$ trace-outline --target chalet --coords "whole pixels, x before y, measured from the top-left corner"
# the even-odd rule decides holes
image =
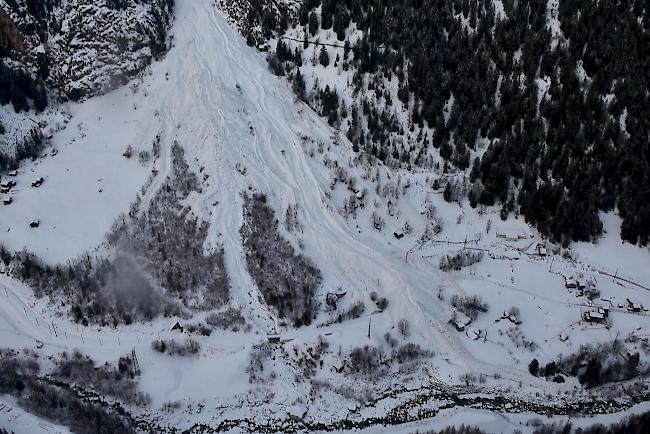
[[[472,328],[472,329],[467,330],[466,335],[472,340],[478,340],[480,336],[480,331]]]
[[[267,338],[270,344],[271,343],[280,343],[281,341],[281,336],[274,330],[272,330],[267,333]]]
[[[326,303],[330,308],[335,309],[337,308],[338,298],[336,294],[329,292],[326,296]]]
[[[8,176],[12,177],[16,177],[18,175],[18,171],[17,170],[13,170],[8,173]]]
[[[41,177],[34,180],[31,185],[32,187],[37,188],[41,186],[44,182],[44,178],[42,177]]]
[[[3,205],[9,205],[13,203],[13,198],[10,196],[5,196],[7,197],[3,197],[2,201]]]
[[[546,247],[542,244],[537,244],[536,247],[536,254],[543,257],[547,256],[547,251]]]
[[[643,306],[635,301],[629,298],[626,299],[627,305],[627,310],[631,312],[639,312],[643,310]]]
[[[583,319],[588,322],[597,323],[602,323],[606,321],[606,316],[602,313],[598,311],[588,311],[583,313]]]
[[[517,325],[521,324],[521,320],[515,315],[504,311],[502,315],[501,319],[506,319],[510,321],[512,323],[516,325]]]
[[[565,280],[565,287],[569,289],[574,289],[578,287],[578,285],[577,280],[573,277],[564,276]]]
[[[393,234],[395,238],[399,240],[399,239],[403,238],[404,234],[400,232],[394,232],[394,234]]]
[[[33,228],[38,228],[40,224],[40,220],[38,219],[33,219],[29,224],[30,227]]]
[[[184,329],[182,325],[181,325],[179,321],[176,321],[172,326],[170,329],[170,331],[174,331],[177,330],[182,333]]]
[[[598,308],[597,312],[601,314],[606,318],[608,317],[609,313],[609,309],[604,307],[598,307]]]
[[[455,327],[458,332],[461,332],[465,330],[467,326],[471,323],[471,319],[464,314],[460,312],[456,312],[448,322]]]
[[[511,232],[496,232],[496,237],[505,239],[507,241],[517,241],[521,239],[525,239],[526,237],[520,234]]]
[[[9,193],[12,188],[16,186],[16,182],[13,180],[9,180],[7,181],[3,181],[0,185],[0,192],[3,193]]]
[[[560,341],[564,342],[568,340],[568,335],[567,335],[563,333],[562,332],[559,336]]]
[[[57,149],[53,149],[50,153],[51,156],[53,157],[57,155],[58,154],[58,150]]]

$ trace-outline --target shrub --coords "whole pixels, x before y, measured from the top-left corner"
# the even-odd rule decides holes
[[[173,339],[167,340],[160,339],[162,340],[156,340],[152,342],[152,349],[158,352],[170,355],[171,356],[179,356],[184,357],[197,355],[200,351],[200,347],[199,343],[192,339],[186,339],[183,343],[179,343]]]
[[[265,370],[266,363],[272,356],[273,350],[269,342],[262,342],[253,346],[250,354],[249,361],[246,371],[249,376],[249,383],[262,383],[274,380],[275,378],[275,373],[269,370]]]
[[[350,306],[346,311],[339,314],[334,320],[329,322],[330,324],[336,322],[340,323],[346,320],[355,319],[360,317],[365,311],[365,304],[361,301],[357,301]]]
[[[7,393],[17,398],[18,405],[26,411],[49,420],[55,423],[67,426],[72,433],[97,434],[135,434],[136,430],[131,426],[132,420],[127,416],[121,415],[111,407],[103,408],[100,400],[95,403],[88,402],[80,398],[73,388],[57,386],[37,376],[40,371],[40,367],[34,359],[20,358],[13,354],[3,352],[0,356],[0,393]]]
[[[297,327],[310,324],[315,316],[317,309],[315,293],[322,280],[322,274],[311,261],[301,254],[297,253],[288,241],[281,237],[278,228],[278,221],[273,210],[266,202],[266,196],[259,194],[251,196],[244,195],[244,222],[240,230],[249,274],[258,287],[266,303],[276,309],[280,318],[287,318]]]
[[[440,262],[439,267],[442,271],[459,270],[464,267],[472,265],[481,261],[483,257],[483,252],[480,251],[476,252],[468,250],[461,250],[452,256],[446,255],[441,258]]]
[[[422,358],[428,358],[433,356],[433,352],[421,348],[420,345],[412,343],[407,343],[394,350],[393,351],[392,357],[397,360],[399,364],[416,360]]]
[[[206,323],[211,326],[217,327],[226,330],[230,330],[236,332],[242,329],[247,330],[251,327],[247,323],[241,312],[233,307],[229,307],[224,311],[209,314],[206,319]]]
[[[58,362],[51,376],[67,383],[72,383],[91,388],[103,395],[112,396],[130,404],[143,404],[149,402],[149,398],[138,391],[138,387],[134,379],[139,374],[135,369],[134,360],[128,356],[121,357],[116,368],[107,364],[96,367],[92,359],[76,351],[69,358],[65,352]]]
[[[488,312],[488,304],[482,301],[480,297],[476,295],[472,296],[462,296],[454,295],[452,298],[452,306],[453,306],[473,320],[477,318],[480,313]]]
[[[346,366],[348,372],[353,373],[367,375],[378,375],[384,373],[382,369],[381,369],[383,354],[380,349],[375,347],[365,346],[363,347],[356,347],[348,355]]]
[[[553,362],[552,368],[556,367],[565,374],[577,377],[581,384],[589,388],[611,382],[628,380],[648,372],[648,367],[641,366],[639,353],[627,354],[624,346],[619,340],[615,340],[610,343],[604,343],[593,345],[584,345],[580,347],[579,351],[571,355],[560,358],[557,363]],[[545,376],[554,376],[556,369],[549,369],[547,375],[545,367]]]

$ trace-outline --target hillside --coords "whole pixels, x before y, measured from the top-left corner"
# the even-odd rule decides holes
[[[273,50],[268,62],[275,73],[289,77],[296,93],[350,139],[355,152],[365,152],[388,166],[427,170],[439,176],[449,173],[461,174],[463,180],[457,187],[473,208],[500,205],[504,217],[520,215],[555,242],[588,241],[603,235],[599,211],[614,211],[622,217],[621,239],[646,246],[650,224],[648,164],[649,68],[648,8],[643,1],[620,2],[608,1],[577,3],[541,0],[523,3],[510,1],[411,1],[403,2],[306,0],[296,14],[289,8],[278,12],[276,20],[268,20],[265,33]]]
[[[49,432],[419,432],[470,423],[487,432],[532,432],[546,424],[571,422],[573,428],[612,423],[650,410],[650,347],[647,330],[650,326],[650,252],[646,246],[621,241],[622,215],[596,211],[603,228],[597,242],[557,240],[513,211],[502,220],[501,207],[469,203],[470,172],[445,161],[432,146],[422,160],[383,161],[346,129],[346,122],[321,111],[337,81],[338,100],[352,105],[356,100],[351,79],[356,66],[350,57],[348,71],[303,64],[305,95],[289,76],[296,60],[281,60],[273,31],[265,35],[261,22],[286,16],[286,32],[302,31],[290,21],[320,5],[279,2],[268,14],[241,20],[237,14],[257,6],[256,2],[176,1],[170,20],[170,49],[124,85],[63,104],[65,123],[42,127],[47,138],[36,158],[23,160],[15,173],[1,175],[12,201],[0,208],[0,427],[18,433]],[[330,89],[316,102],[308,95],[317,78]],[[492,138],[469,151],[471,157],[492,153]],[[368,28],[345,27],[346,36],[363,40]],[[412,131],[431,138],[435,130],[424,121]],[[43,110],[44,122],[56,122],[58,106]],[[399,98],[391,104],[368,103],[368,114],[381,105],[398,111]],[[359,137],[370,137],[365,120],[359,123]],[[314,37],[324,38],[328,30],[314,28]],[[452,119],[455,103],[442,110]],[[513,10],[504,4],[500,20]],[[263,52],[266,37],[272,50]]]
[[[167,49],[167,31],[171,24],[173,5],[172,0],[160,0],[141,2],[114,0],[93,1],[89,0],[1,0],[0,5],[0,108],[0,171],[16,168],[17,161],[39,155],[41,143],[32,139],[33,128],[53,131],[66,121],[66,110],[60,104],[67,100],[77,100],[109,91],[127,83],[129,79],[140,73],[155,59],[159,59]],[[28,152],[20,152],[19,146],[28,148]]]

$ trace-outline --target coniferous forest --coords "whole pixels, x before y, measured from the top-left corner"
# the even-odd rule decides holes
[[[413,143],[398,140],[406,134],[389,109],[391,98],[385,91],[381,105],[362,100],[361,107],[340,107],[336,89],[306,89],[300,70],[303,60],[298,50],[307,47],[307,41],[293,52],[280,38],[275,55],[270,57],[271,69],[292,79],[295,92],[346,132],[356,151],[370,153],[386,164],[427,168],[427,154],[440,154],[447,170],[468,172],[472,187],[468,193],[470,205],[501,205],[503,217],[516,212],[556,242],[596,239],[603,231],[598,212],[617,209],[623,220],[620,234],[625,241],[646,245],[650,234],[650,35],[648,31],[650,8],[644,0],[563,1],[552,11],[545,0],[519,2],[504,0],[503,11],[495,10],[494,3],[475,0],[362,0],[358,1],[306,0],[299,11],[294,26],[302,26],[311,42],[322,30],[333,30],[344,49],[341,60],[344,69],[354,69],[353,87],[361,94],[380,79],[398,78],[399,86],[397,97],[408,110],[408,122],[426,132]],[[345,31],[353,26],[363,32],[360,40],[350,45]],[[266,21],[281,34],[286,26],[286,17]],[[321,53],[319,60],[323,66],[336,62]],[[451,98],[454,106],[446,116],[445,107]],[[479,143],[487,143],[487,149],[479,149]]]

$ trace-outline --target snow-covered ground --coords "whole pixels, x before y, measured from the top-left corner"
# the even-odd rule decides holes
[[[65,107],[71,116],[65,128],[53,134],[52,145],[59,152],[23,166],[17,178],[13,204],[0,208],[0,241],[13,250],[30,249],[49,263],[64,263],[88,250],[101,250],[106,232],[139,194],[145,207],[171,171],[171,145],[178,141],[192,170],[202,177],[202,193],[192,193],[186,201],[195,215],[211,224],[204,248],[223,247],[232,289],[232,305],[242,308],[254,329],[249,333],[217,332],[208,337],[196,337],[203,349],[199,358],[175,359],[151,351],[151,340],[180,335],[169,330],[170,319],[113,328],[84,327],[52,314],[52,306],[15,280],[0,274],[0,341],[3,347],[32,348],[42,343],[41,353],[49,355],[76,348],[102,363],[134,350],[143,369],[140,387],[152,397],[151,409],[131,409],[141,417],[186,429],[198,423],[215,424],[225,419],[250,418],[260,423],[288,415],[296,408],[306,409],[309,421],[363,420],[398,406],[409,394],[377,400],[371,407],[329,390],[311,398],[313,384],[300,373],[291,357],[276,357],[272,364],[278,378],[269,387],[250,385],[245,369],[252,346],[265,339],[270,328],[279,328],[286,352],[301,351],[324,335],[331,351],[315,378],[322,382],[364,390],[363,381],[346,378],[333,370],[352,347],[367,345],[386,347],[384,335],[389,332],[401,342],[412,341],[435,353],[413,373],[381,379],[374,386],[387,391],[396,386],[436,390],[463,386],[462,374],[485,375],[485,383],[472,386],[477,393],[518,397],[533,402],[556,403],[554,396],[589,398],[574,378],[561,385],[529,375],[527,366],[534,357],[544,364],[583,345],[633,335],[643,339],[649,335],[650,319],[646,311],[628,312],[626,298],[650,307],[650,260],[648,249],[622,244],[618,235],[619,220],[613,215],[603,216],[607,233],[598,244],[575,244],[570,255],[552,254],[539,255],[535,245],[545,242],[521,219],[500,220],[496,209],[477,210],[444,202],[441,192],[433,189],[430,173],[397,171],[356,163],[349,143],[304,104],[297,102],[287,82],[271,74],[262,55],[249,47],[209,0],[177,1],[172,50],[139,81],[106,95]],[[362,300],[368,309],[360,318],[318,328],[330,317],[322,311],[312,326],[295,329],[280,328],[275,313],[264,305],[246,269],[239,231],[243,221],[241,193],[251,188],[264,193],[279,219],[289,205],[298,204],[302,233],[282,233],[321,269],[324,280],[317,294],[320,300],[339,287],[346,292],[343,307]],[[403,431],[471,422],[495,431],[522,428],[527,413],[519,413],[514,422],[497,412],[453,408],[421,423],[405,426]],[[471,325],[480,338],[472,341],[470,333],[456,331],[448,322],[453,313],[452,296],[479,295],[490,307]],[[485,252],[483,261],[460,271],[442,272],[438,266],[441,257],[467,247]],[[565,287],[565,277],[595,281],[601,295],[592,302]],[[340,178],[354,181],[356,190],[367,188],[365,208],[358,208],[354,217],[342,209],[353,192]],[[428,223],[425,207],[433,205],[445,227],[440,233],[418,242]],[[610,327],[585,324],[581,316],[601,305],[610,308]],[[149,151],[159,135],[161,155],[150,162],[138,162],[137,152]],[[517,327],[500,316],[511,307],[518,307],[522,323]],[[377,311],[369,297],[373,290],[390,301],[386,310]],[[410,337],[400,338],[396,326],[401,318],[410,321]],[[381,231],[374,228],[372,213],[383,217]],[[136,156],[127,160],[122,154],[130,144]],[[160,409],[169,402],[180,402],[177,410]],[[30,186],[37,176],[46,180],[38,189]],[[432,398],[425,406],[435,408],[444,401]],[[41,219],[38,229],[28,226],[34,218]],[[513,242],[498,235],[522,235]],[[346,175],[334,174],[333,161]],[[0,424],[11,420],[0,411]],[[11,428],[21,433],[21,425],[12,422]],[[411,233],[402,230],[406,222],[413,228]],[[36,419],[23,427],[37,427]]]

